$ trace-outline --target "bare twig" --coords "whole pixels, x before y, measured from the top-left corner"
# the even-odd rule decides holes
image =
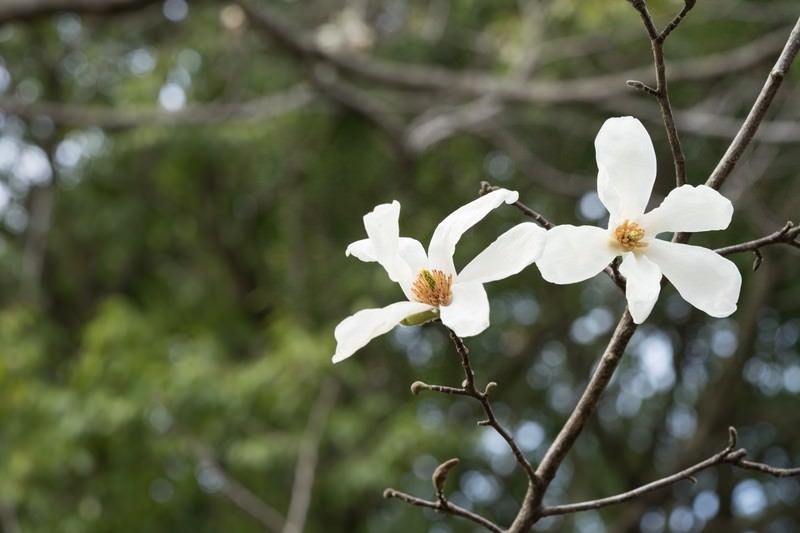
[[[429,508],[444,513],[465,518],[474,522],[495,533],[504,533],[503,528],[483,517],[452,503],[448,500],[437,499],[437,501],[431,501],[419,498],[391,488],[386,488],[383,493],[383,498],[394,498],[416,506]]]
[[[228,474],[218,462],[210,449],[195,438],[190,437],[190,441],[193,452],[203,466],[214,472],[221,480],[221,492],[238,508],[258,522],[266,529],[275,533],[281,533],[284,527],[284,518],[280,513],[261,499],[249,489]]]
[[[800,226],[796,226],[790,221],[788,221],[781,229],[761,238],[734,245],[716,249],[715,252],[721,255],[729,255],[737,253],[751,251],[755,253],[757,257],[757,262],[754,266],[754,270],[757,269],[761,262],[760,248],[774,244],[788,244],[793,247],[800,248],[800,241],[798,241],[798,235],[800,235]]]
[[[642,90],[656,97],[660,108],[663,122],[666,129],[674,163],[676,186],[680,186],[686,183],[685,157],[683,153],[668,94],[668,85],[664,57],[663,46],[667,36],[673,31],[688,12],[694,5],[694,0],[686,0],[683,8],[661,33],[657,31],[652,18],[647,8],[645,0],[631,0],[633,7],[639,12],[650,39],[656,73],[657,84],[654,89],[640,82],[629,81],[628,85]]]
[[[310,503],[318,456],[319,445],[324,427],[338,391],[338,384],[330,378],[322,384],[319,394],[310,412],[306,428],[300,444],[296,464],[290,502],[284,527],[281,533],[303,533]]]
[[[539,213],[518,200],[517,202],[510,205],[513,205],[519,209],[523,214],[532,219],[540,226],[546,229],[550,229],[556,226],[555,224]],[[493,185],[486,181],[482,181],[480,185],[479,193],[481,196],[500,188],[500,187]]]
[[[715,189],[719,189],[735,167],[740,157],[751,141],[771,104],[779,88],[800,48],[800,19],[799,17],[787,40],[779,57],[771,71],[754,104],[733,140],[706,182],[706,185]]]
[[[613,496],[579,503],[546,507],[541,510],[540,517],[569,514],[592,509],[596,509],[629,501],[649,493],[671,485],[683,480],[695,481],[693,477],[696,473],[722,463],[738,461],[747,454],[746,450],[742,449],[734,450],[736,440],[732,438],[726,448],[713,456],[682,471],[642,486],[627,492]]]
[[[484,391],[476,390],[474,374],[469,358],[469,351],[462,339],[447,327],[450,338],[454,344],[460,357],[465,376],[463,387],[466,393],[479,401],[487,418],[477,423],[482,426],[490,426],[504,439],[514,455],[517,462],[524,470],[530,483],[538,485],[540,481],[532,466],[510,433],[500,424],[495,415],[489,399],[489,393],[497,384],[493,382],[488,383]]]
[[[796,468],[777,468],[761,463],[741,459],[736,461],[729,461],[735,466],[745,469],[757,471],[768,474],[772,476],[780,478],[791,477],[796,477],[800,476],[800,467]]]
[[[423,391],[430,391],[472,397],[480,403],[487,419],[479,421],[478,425],[492,427],[506,442],[518,463],[527,475],[529,487],[541,487],[541,480],[513,437],[498,421],[489,400],[490,393],[498,386],[495,382],[489,382],[482,391],[476,388],[474,371],[469,358],[469,351],[463,340],[450,329],[446,328],[459,356],[464,374],[464,379],[461,387],[453,387],[429,384],[416,380],[411,386],[411,392],[416,395]],[[391,489],[384,491],[384,498],[397,498],[414,505],[426,507],[447,513],[465,517],[482,525],[492,531],[503,531],[502,528],[482,517],[453,505],[446,498],[443,491],[443,486],[447,473],[459,460],[452,459],[439,466],[434,473],[433,480],[437,501],[428,501]]]
[[[24,21],[61,12],[72,12],[86,14],[100,14],[104,15],[139,9],[158,2],[160,0],[4,0],[0,5],[0,24],[12,21]]]

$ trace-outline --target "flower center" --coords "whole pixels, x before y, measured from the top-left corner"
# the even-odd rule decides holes
[[[619,245],[627,251],[630,251],[638,248],[642,248],[648,245],[642,241],[645,235],[644,229],[639,225],[626,219],[615,230],[614,234]]]
[[[439,270],[430,270],[422,269],[410,288],[416,300],[436,307],[449,305],[452,300],[452,294],[451,290],[452,280],[452,275],[443,272]]]

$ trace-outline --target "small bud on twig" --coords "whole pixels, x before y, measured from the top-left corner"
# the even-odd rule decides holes
[[[763,260],[763,256],[760,250],[761,249],[755,249],[754,252],[755,257],[753,262],[752,269],[755,273],[758,269],[761,265]]]
[[[729,432],[729,436],[728,449],[731,450],[736,446],[738,438],[738,434],[736,430],[733,426],[730,426],[728,430]]]
[[[416,381],[411,384],[410,388],[412,395],[417,395],[421,392],[429,389],[429,385],[421,381]]]
[[[492,381],[490,381],[486,386],[483,393],[485,396],[489,396],[492,391],[498,386],[496,382]]]
[[[437,498],[441,499],[444,498],[444,487],[449,471],[461,461],[457,458],[451,458],[438,466],[434,471],[432,475],[432,481],[436,492]]]

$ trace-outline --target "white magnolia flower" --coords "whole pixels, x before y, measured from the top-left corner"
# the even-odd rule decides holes
[[[504,202],[513,204],[518,198],[518,192],[500,189],[485,195],[461,207],[444,219],[434,231],[427,254],[419,241],[398,236],[400,203],[382,204],[363,217],[368,238],[354,242],[347,247],[346,254],[368,262],[377,261],[387,272],[391,280],[399,284],[407,299],[381,308],[361,310],[342,321],[335,329],[337,347],[333,359],[334,364],[347,358],[374,338],[387,332],[402,322],[409,324],[418,323],[438,317],[460,337],[476,336],[489,326],[489,301],[482,284],[515,275],[536,259],[542,248],[545,231],[532,223],[522,223],[503,233],[457,274],[453,261],[455,247],[463,233]]]
[[[650,137],[642,124],[632,116],[607,119],[594,141],[598,168],[598,195],[610,214],[608,228],[565,225],[555,227],[548,232],[545,248],[537,263],[543,277],[550,282],[561,284],[572,283],[588,279],[601,271],[617,256],[623,256],[619,271],[627,278],[626,296],[631,314],[636,323],[642,323],[649,315],[659,295],[662,275],[670,281],[686,301],[714,317],[726,317],[736,310],[741,284],[741,274],[732,262],[706,248],[656,239],[657,235],[666,232],[694,232],[724,229],[730,224],[733,210],[731,202],[715,190],[704,185],[697,186],[683,185],[672,190],[658,208],[644,213],[656,177],[656,156]]]

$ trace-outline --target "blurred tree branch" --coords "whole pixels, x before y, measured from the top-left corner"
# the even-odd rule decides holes
[[[111,130],[118,130],[144,126],[198,125],[231,122],[254,122],[267,120],[302,107],[313,101],[313,93],[306,84],[301,83],[285,91],[246,102],[192,104],[178,111],[170,112],[158,109],[121,109],[92,105],[88,106],[73,103],[51,102],[26,103],[12,97],[0,97],[0,110],[28,119],[44,116],[49,118],[56,124],[80,127],[101,127]]]
[[[158,2],[161,0],[0,0],[0,23],[25,21],[64,12],[87,14],[107,15],[136,10]]]

